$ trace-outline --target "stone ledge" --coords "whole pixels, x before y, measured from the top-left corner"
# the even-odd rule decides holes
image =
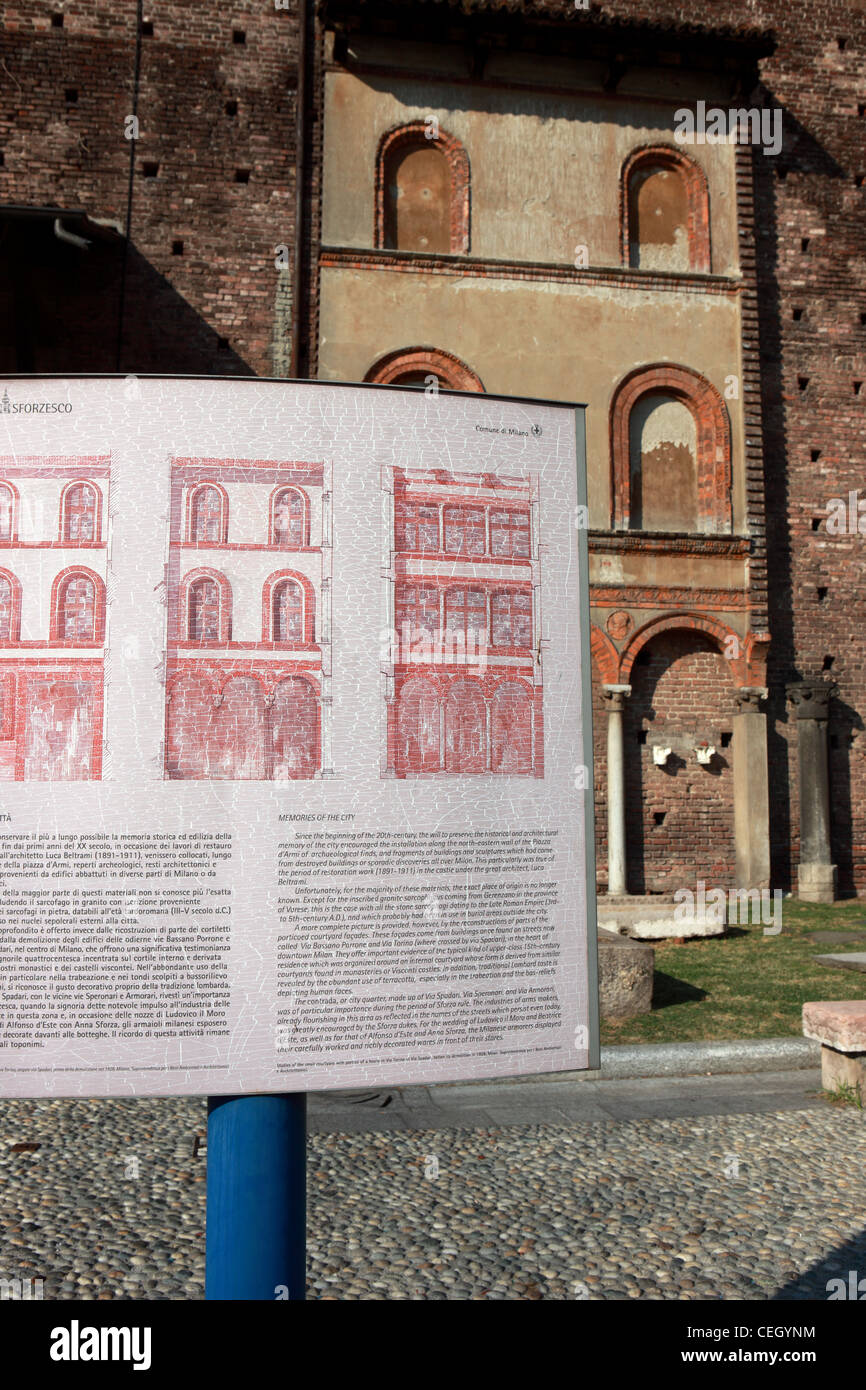
[[[866,1000],[850,1001],[830,1001],[808,1002],[803,1005],[803,1034],[839,1052],[858,1054],[866,1052]]]

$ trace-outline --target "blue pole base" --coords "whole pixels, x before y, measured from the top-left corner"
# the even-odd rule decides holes
[[[292,1094],[210,1097],[208,1103],[206,1256],[206,1300],[304,1301],[306,1284],[306,1094]]]

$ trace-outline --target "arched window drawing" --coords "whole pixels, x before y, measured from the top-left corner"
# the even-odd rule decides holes
[[[482,393],[485,388],[479,376],[464,362],[453,354],[439,349],[428,347],[414,347],[390,352],[373,364],[366,374],[364,380],[378,384],[428,386],[432,378],[441,388]]]
[[[448,692],[445,707],[446,770],[453,773],[482,773],[487,771],[487,713],[485,701],[478,687],[468,680],[458,680],[453,683]]]
[[[397,551],[409,551],[427,553],[438,551],[440,547],[439,520],[439,508],[437,504],[427,504],[411,501],[398,501],[395,505],[395,542]]]
[[[444,508],[445,551],[452,554],[483,555],[486,550],[486,521],[484,508],[467,506]]]
[[[295,571],[281,570],[269,576],[262,591],[262,640],[296,646],[311,646],[315,640],[315,593],[309,577]]]
[[[222,544],[228,540],[228,504],[225,492],[214,484],[204,484],[195,488],[188,499],[188,538],[190,542],[201,544],[205,543]]]
[[[21,586],[17,576],[6,570],[0,570],[0,644],[7,645],[17,643],[20,638]]]
[[[309,506],[305,495],[298,487],[282,487],[273,495],[271,505],[271,529],[270,544],[286,548],[300,548],[309,544]]]
[[[104,638],[104,588],[98,576],[89,571],[74,570],[64,573],[55,580],[52,598],[52,612],[51,635],[53,640],[69,643],[99,644]]]
[[[304,599],[301,587],[295,580],[285,579],[280,581],[274,586],[272,601],[273,608],[272,619],[272,628],[273,640],[277,642],[302,644],[304,636]]]
[[[532,592],[516,590],[505,590],[493,594],[491,603],[492,625],[493,646],[530,648],[532,644]]]
[[[616,390],[611,405],[611,455],[614,528],[709,533],[729,533],[732,525],[730,424],[721,394],[701,375],[685,367],[659,364],[633,371]]]
[[[71,542],[91,542],[95,543],[99,542],[100,498],[97,489],[89,482],[77,482],[68,486],[64,491],[62,497],[62,539]]]
[[[308,681],[301,678],[288,678],[278,682],[270,712],[272,763],[272,778],[279,781],[314,777],[318,766],[319,719],[316,693]]]
[[[487,629],[487,604],[485,592],[478,588],[448,588],[445,598],[446,631],[484,643]]]
[[[196,642],[216,643],[219,639],[219,590],[215,580],[203,578],[194,582],[189,588],[188,607],[188,640]]]
[[[94,571],[81,567],[76,567],[62,571],[56,576],[52,586],[50,614],[50,640],[61,643],[100,645],[103,641],[105,632],[105,589],[103,581]]]
[[[86,576],[78,575],[67,580],[63,588],[60,602],[61,618],[61,637],[73,641],[95,640],[96,615],[95,610],[96,592],[93,580]]]
[[[408,626],[411,635],[426,633],[433,637],[438,633],[440,625],[440,600],[438,588],[420,585],[399,584],[396,590],[395,601],[396,626],[401,639],[403,635],[404,627]]]
[[[495,690],[491,704],[492,750],[492,770],[497,773],[518,775],[531,774],[533,770],[532,717],[532,703],[528,690],[517,681],[505,681]]]
[[[8,643],[13,640],[12,628],[13,616],[13,589],[11,580],[6,574],[0,574],[0,642]]]
[[[462,145],[453,135],[419,120],[391,130],[380,141],[377,157],[376,180],[375,245],[380,248],[427,253],[460,254],[469,251],[469,160]]]
[[[9,543],[17,540],[18,493],[11,483],[5,481],[0,483],[0,543]]]
[[[441,767],[441,705],[439,693],[433,683],[423,678],[415,678],[407,681],[402,687],[398,700],[397,725],[397,772],[437,773]]]
[[[626,160],[621,177],[621,234],[623,263],[634,268],[674,272],[710,272],[709,204],[707,180],[701,166],[674,147],[662,145],[637,150]]]
[[[181,620],[181,638],[186,641],[204,644],[223,644],[231,641],[231,587],[225,575],[216,570],[204,569],[190,572],[185,578],[182,591]]]
[[[491,555],[498,556],[530,558],[530,518],[528,510],[512,508],[514,509],[492,509],[490,515],[490,537]]]
[[[212,745],[209,751],[209,777],[218,780],[266,780],[265,717],[264,693],[260,682],[253,677],[239,676],[228,680],[220,696],[214,721]]]

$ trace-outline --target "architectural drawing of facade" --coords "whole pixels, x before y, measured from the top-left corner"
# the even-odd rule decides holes
[[[384,481],[386,495],[385,618],[392,639],[384,671],[387,736],[385,777],[490,774],[543,776],[542,670],[538,544],[538,480],[433,470],[388,469]]]
[[[102,777],[104,659],[106,624],[106,542],[110,461],[108,457],[0,458],[0,781],[65,781],[98,780]]]
[[[167,578],[168,606],[165,773],[169,779],[286,780],[316,777],[329,770],[330,590],[330,486],[325,465],[308,463],[174,458],[171,469],[170,539]]]

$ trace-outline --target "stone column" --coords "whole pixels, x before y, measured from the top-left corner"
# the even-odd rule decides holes
[[[744,889],[770,887],[769,798],[766,717],[759,704],[767,698],[768,690],[764,687],[743,687],[734,692],[738,711],[733,720],[733,779],[736,887]]]
[[[787,691],[797,720],[799,771],[800,842],[799,895],[801,900],[817,902],[833,902],[836,894],[836,866],[831,863],[827,725],[830,699],[837,689],[835,683],[814,679],[787,685]]]
[[[607,810],[608,832],[608,895],[614,896],[626,894],[625,809],[625,780],[623,730],[623,712],[625,698],[631,694],[631,685],[602,685],[602,696],[608,713],[607,736]]]

